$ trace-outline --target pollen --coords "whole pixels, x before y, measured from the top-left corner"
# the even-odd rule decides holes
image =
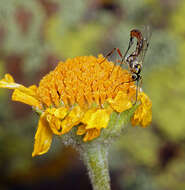
[[[58,66],[41,80],[39,86],[37,90],[37,95],[40,101],[46,106],[53,106],[58,107],[61,103],[68,107],[69,107],[76,103],[82,107],[90,105],[94,102],[98,105],[102,105],[106,99],[110,98],[114,98],[120,90],[125,92],[127,94],[131,94],[135,91],[133,82],[129,83],[123,83],[131,80],[131,75],[127,70],[123,70],[120,66],[115,66],[113,62],[105,61],[103,56],[99,54],[98,58],[91,56],[84,56],[68,59],[64,62],[59,62]]]

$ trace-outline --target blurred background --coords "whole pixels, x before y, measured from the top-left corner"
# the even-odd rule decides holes
[[[38,84],[40,79],[47,73],[56,66],[58,61],[82,55],[92,55],[96,56],[100,53],[105,54],[117,46],[123,53],[128,46],[129,33],[132,28],[142,28],[149,25],[152,33],[149,48],[144,62],[142,87],[152,100],[153,104],[153,120],[151,126],[146,129],[128,126],[123,137],[113,145],[109,154],[109,158],[112,186],[112,190],[185,190],[185,83],[185,63],[184,59],[185,49],[185,0],[71,0],[34,0],[30,1],[20,0],[0,0],[0,79],[6,73],[11,73],[17,82],[25,85]],[[0,189],[4,190],[61,189],[74,189],[78,190],[91,189],[86,169],[76,152],[71,147],[65,148],[56,136],[49,152],[43,156],[32,158],[31,154],[33,149],[34,135],[37,127],[38,116],[34,114],[29,106],[16,102],[10,101],[11,93],[7,90],[0,89]],[[114,61],[114,56],[109,59]]]

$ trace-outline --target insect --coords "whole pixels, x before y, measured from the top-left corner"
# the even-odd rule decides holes
[[[117,85],[115,89],[119,86],[124,83],[128,83],[136,81],[136,97],[134,105],[137,101],[138,94],[139,82],[142,78],[141,73],[142,69],[142,65],[144,61],[144,58],[148,48],[149,44],[149,40],[151,36],[151,34],[149,28],[150,27],[146,27],[145,32],[141,32],[140,30],[136,29],[131,30],[130,33],[130,38],[128,47],[124,55],[122,55],[121,50],[120,52],[119,48],[115,48],[105,56],[105,58],[102,62],[105,60],[116,51],[117,51],[118,55],[120,56],[121,60],[119,60],[120,64],[124,64],[128,65],[130,71],[132,75],[132,80],[127,82],[123,82],[118,85]],[[130,49],[134,43],[134,38],[136,38],[137,42],[135,50],[131,53],[132,54],[127,55]]]

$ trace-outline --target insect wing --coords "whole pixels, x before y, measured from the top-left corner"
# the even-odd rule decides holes
[[[151,34],[152,36],[151,30],[149,26],[145,26],[143,30],[142,29],[143,39],[143,46],[141,51],[138,57],[138,61],[142,63],[144,62],[144,59],[148,48],[150,39],[151,39]]]

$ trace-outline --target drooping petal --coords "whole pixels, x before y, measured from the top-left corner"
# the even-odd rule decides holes
[[[134,115],[131,119],[131,122],[132,126],[138,126],[140,122],[139,119],[140,118],[134,118]]]
[[[86,126],[85,125],[81,125],[77,127],[79,128],[78,129],[76,134],[79,135],[84,135],[86,132]]]
[[[17,101],[33,106],[37,107],[41,109],[42,109],[42,107],[39,101],[35,98],[34,97],[27,94],[23,92],[18,89],[15,89],[12,95],[12,99],[13,101]]]
[[[136,110],[132,118],[131,119],[132,126],[141,125],[141,127],[145,127],[149,125],[151,123],[152,119],[152,103],[148,96],[143,92],[141,94],[140,92],[138,99],[139,99],[141,103],[137,109]]]
[[[91,118],[92,114],[94,114],[97,110],[97,108],[90,108],[92,109],[87,110],[85,114],[84,113],[84,117],[83,117],[81,122],[85,124],[89,124],[88,123]]]
[[[86,134],[83,139],[84,142],[89,141],[93,139],[98,137],[100,134],[100,129],[99,129],[93,128],[95,129],[91,129],[87,130]]]
[[[66,117],[62,122],[62,134],[64,134],[70,131],[72,128],[73,127],[79,124],[80,123],[82,118],[84,114],[84,111],[79,107],[81,106],[75,106],[69,113]]]
[[[129,95],[121,91],[119,91],[114,99],[110,98],[107,100],[109,104],[110,104],[113,109],[120,113],[121,112],[122,112],[131,108],[132,107],[132,103],[129,96],[127,96]]]
[[[89,116],[88,120],[84,121],[87,123],[86,129],[91,129],[95,128],[97,129],[106,128],[108,124],[110,117],[110,113],[108,113],[106,109],[98,109],[96,112],[92,113],[90,117]]]
[[[150,109],[146,114],[142,121],[141,122],[141,126],[145,128],[146,127],[151,123],[152,119],[152,113]]]
[[[100,134],[101,128],[106,128],[108,125],[110,117],[110,115],[112,111],[113,110],[109,108],[111,107],[108,107],[105,109],[92,108],[87,111],[86,112],[84,115],[82,120],[81,121],[82,125],[78,126],[77,135],[85,135],[83,139],[85,142],[93,139],[99,136]]]
[[[63,107],[59,107],[61,108],[50,108],[46,109],[45,114],[46,112],[46,118],[50,126],[50,127],[54,134],[59,135],[63,134],[62,133],[62,128],[61,124],[63,119],[64,119],[68,112],[67,108]]]
[[[33,157],[37,155],[41,155],[45,153],[49,150],[52,140],[52,132],[47,121],[46,120],[44,113],[40,118],[38,125],[38,127],[35,137],[34,149],[32,154],[32,158]]]
[[[55,117],[60,118],[58,119],[63,119],[68,113],[68,109],[65,107],[61,107],[57,109],[56,109],[54,113]]]
[[[62,131],[61,124],[61,120],[57,118],[53,115],[49,114],[47,114],[46,118],[53,133],[57,135],[61,135],[62,134],[61,131]]]

